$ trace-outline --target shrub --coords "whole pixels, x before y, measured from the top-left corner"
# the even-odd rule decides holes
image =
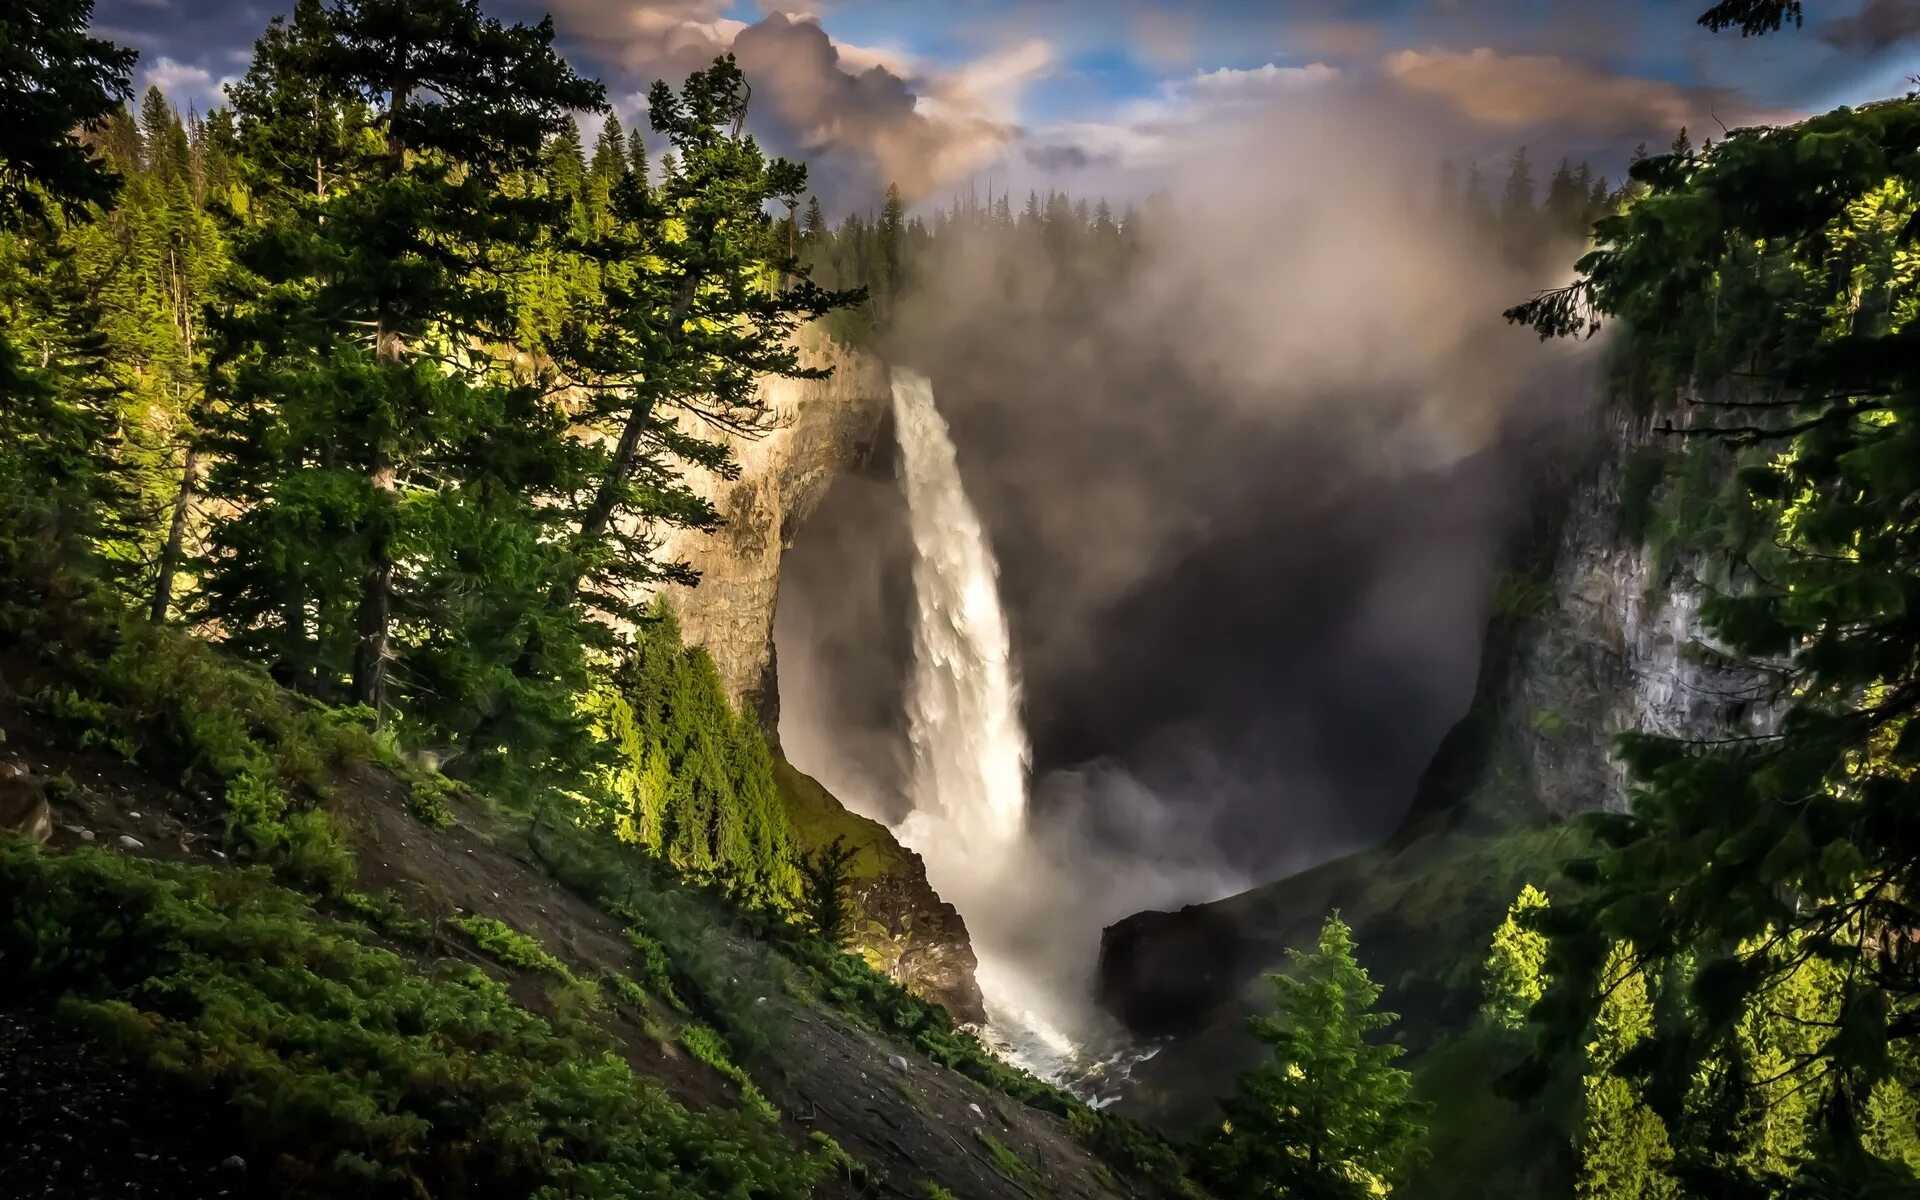
[[[514,1002],[504,987],[472,967],[443,962],[429,972],[355,937],[357,926],[325,924],[301,896],[272,885],[263,873],[169,866],[88,849],[55,858],[6,838],[0,841],[0,972],[23,997],[50,1000],[119,1047],[129,1059],[234,1101],[245,1112],[250,1131],[273,1154],[282,1187],[304,1195],[374,1197],[459,1194],[467,1181],[485,1180],[488,1193],[616,1199],[644,1196],[797,1199],[806,1195],[826,1165],[796,1154],[763,1128],[687,1111],[633,1071],[605,1039],[580,1026],[559,1029]]]

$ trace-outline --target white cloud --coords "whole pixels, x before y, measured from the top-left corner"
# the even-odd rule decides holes
[[[1321,62],[1315,62],[1303,66],[1283,67],[1270,62],[1257,68],[1249,69],[1220,68],[1210,72],[1197,72],[1186,85],[1191,94],[1206,97],[1261,97],[1281,92],[1333,82],[1342,76],[1340,68]]]
[[[727,16],[733,5],[724,0],[547,0],[561,29],[623,77],[611,80],[625,93],[656,78],[672,82],[709,64],[719,54],[734,52],[754,89],[749,124],[770,148],[808,158],[815,184],[828,200],[857,201],[895,181],[910,195],[921,195],[955,180],[996,157],[1014,139],[1020,91],[1053,63],[1053,50],[1042,40],[1019,41],[953,68],[935,66],[898,47],[856,45],[837,41],[820,25],[814,4],[766,2],[767,15],[750,25]]]
[[[222,89],[226,83],[233,82],[234,77],[218,80],[205,68],[179,62],[162,55],[140,73],[141,88],[158,87],[176,109],[185,110],[191,105],[203,111],[220,102]]]

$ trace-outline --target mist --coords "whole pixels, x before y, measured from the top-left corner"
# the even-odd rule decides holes
[[[1286,96],[1187,138],[1127,234],[1137,245],[1130,265],[1110,278],[1055,261],[1025,232],[946,235],[898,308],[885,352],[930,377],[998,563],[1034,761],[1027,863],[966,866],[995,885],[956,901],[1000,982],[1078,1022],[1102,927],[1136,910],[1204,901],[1295,872],[1384,837],[1404,813],[1417,775],[1473,690],[1491,580],[1555,464],[1572,452],[1589,403],[1589,353],[1540,343],[1500,320],[1500,310],[1555,278],[1517,265],[1434,198],[1435,129],[1412,111],[1351,90]],[[856,808],[892,822],[907,815],[903,686],[911,656],[902,497],[887,462],[841,484],[795,540],[784,575],[776,631],[785,753]]]

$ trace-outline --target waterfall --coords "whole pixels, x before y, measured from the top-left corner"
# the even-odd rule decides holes
[[[896,367],[892,379],[895,422],[913,552],[913,662],[906,695],[911,765],[908,788],[913,811],[895,830],[901,842],[922,856],[931,885],[968,923],[989,1024],[981,1033],[1004,1057],[1099,1104],[1113,1097],[1112,1085],[1152,1049],[1135,1046],[1113,1022],[1084,1003],[1085,984],[1074,964],[1083,957],[1086,969],[1102,923],[1138,905],[1105,909],[1087,904],[1101,893],[1079,875],[1095,860],[1080,854],[1064,865],[1029,842],[1027,820],[1029,755],[1007,621],[1000,599],[997,563],[959,473],[956,451],[927,377]]]
[[[908,689],[909,738],[913,757],[910,798],[915,811],[905,832],[926,843],[936,831],[944,843],[936,856],[967,868],[969,880],[934,878],[936,889],[966,892],[981,872],[997,867],[1020,843],[1025,823],[1029,750],[1021,720],[1007,621],[1000,602],[997,565],[961,479],[948,427],[935,406],[931,381],[916,373],[896,368],[892,380],[894,411],[913,547],[914,661]],[[953,873],[935,866],[935,855],[924,852],[930,872]]]

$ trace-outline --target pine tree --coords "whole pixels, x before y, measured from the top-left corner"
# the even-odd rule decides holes
[[[598,323],[563,349],[571,374],[595,384],[587,423],[612,435],[612,450],[573,531],[574,566],[564,593],[617,615],[634,615],[624,598],[640,584],[664,577],[688,581],[685,571],[653,560],[651,530],[663,523],[705,528],[715,520],[712,508],[680,477],[683,466],[728,471],[727,443],[681,423],[685,416],[721,431],[749,429],[759,420],[758,380],[767,375],[817,379],[823,371],[802,367],[789,335],[803,322],[854,302],[858,297],[823,291],[790,259],[767,211],[768,204],[797,197],[805,187],[805,168],[783,159],[768,159],[741,129],[748,96],[738,66],[728,57],[687,80],[680,94],[657,82],[648,98],[651,127],[674,147],[658,188],[623,188],[616,196],[617,232],[596,252],[607,259],[651,264],[619,286],[608,287],[597,308]],[[771,291],[760,283],[769,276],[791,276],[792,285]],[[662,236],[666,217],[676,220],[674,236]]]
[[[1377,1041],[1396,1016],[1374,1010],[1382,991],[1354,959],[1351,932],[1335,913],[1324,923],[1316,953],[1293,952],[1290,972],[1270,976],[1278,997],[1274,1016],[1252,1018],[1253,1035],[1273,1048],[1273,1060],[1244,1074],[1223,1107],[1227,1120],[1208,1137],[1201,1150],[1200,1172],[1212,1193],[1225,1199],[1284,1196],[1308,1200],[1357,1200],[1388,1195],[1401,1179],[1424,1134],[1411,1094],[1412,1076],[1393,1064],[1403,1050]]]
[[[1643,1102],[1634,1086],[1614,1070],[1623,1057],[1652,1034],[1653,1014],[1644,976],[1629,946],[1616,946],[1602,975],[1604,991],[1587,1052],[1589,1072],[1584,1081],[1585,1105],[1579,1144],[1581,1164],[1575,1193],[1583,1200],[1677,1200],[1683,1194],[1672,1174],[1673,1150],[1663,1121]]]
[[[1548,953],[1547,937],[1531,927],[1530,914],[1548,908],[1548,896],[1529,883],[1515,900],[1495,934],[1485,968],[1485,1001],[1481,1013],[1490,1024],[1510,1030],[1522,1028],[1530,1011],[1544,993],[1546,982],[1544,971]]]
[[[118,387],[105,370],[95,311],[55,233],[56,213],[70,223],[84,223],[119,192],[121,179],[89,146],[131,92],[129,77],[135,54],[89,34],[92,0],[17,0],[0,21],[0,233],[18,234],[13,249],[28,259],[8,274],[27,283],[42,321],[33,345],[22,347],[17,328],[0,337],[0,507],[7,522],[62,558],[75,559],[100,538],[101,508],[112,501],[118,487],[105,466],[117,429]]]
[[[578,669],[557,654],[537,669],[508,673],[502,660],[530,629],[569,628],[546,645],[580,647],[576,612],[551,607],[554,498],[574,488],[585,454],[539,386],[517,381],[477,347],[505,341],[508,306],[488,262],[532,247],[556,218],[551,198],[508,194],[503,181],[537,166],[545,142],[575,129],[571,112],[604,107],[602,88],[577,78],[552,50],[552,26],[507,26],[481,15],[475,0],[303,0],[260,41],[249,76],[232,91],[257,211],[237,250],[249,284],[215,331],[224,400],[211,436],[222,458],[208,485],[234,509],[212,532],[206,607],[233,639],[272,657],[286,682],[357,701],[382,716],[397,704],[409,721],[445,737],[480,719],[516,715],[516,762],[546,762],[571,735],[564,678]],[[312,190],[285,188],[280,163],[313,164]],[[506,758],[498,746],[461,764],[482,774]],[[406,691],[394,694],[395,662]]]

